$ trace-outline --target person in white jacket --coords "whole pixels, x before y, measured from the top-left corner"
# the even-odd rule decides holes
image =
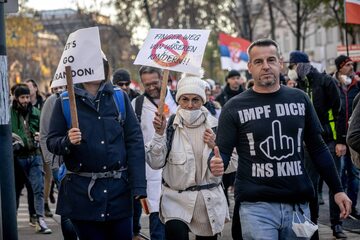
[[[141,110],[140,116],[136,116],[141,119],[139,119],[144,139],[144,143],[150,142],[155,132],[152,123],[155,116],[155,112],[157,112],[158,104],[160,97],[162,73],[160,69],[146,66],[142,66],[139,71],[140,79],[144,87],[144,94],[132,100],[132,105],[136,113]],[[150,236],[152,240],[164,240],[165,238],[164,226],[159,219],[159,206],[161,190],[162,170],[155,170],[146,164],[147,195],[148,208],[150,213],[149,222]],[[166,108],[169,114],[175,113],[177,105],[170,92],[168,89],[165,99]],[[137,105],[142,109],[136,110],[136,104],[139,98],[143,98],[141,106]]]
[[[167,137],[165,132],[166,122],[164,115],[156,114],[153,123],[155,134],[151,142],[146,144],[146,161],[154,169],[162,169],[163,184],[160,205],[160,219],[165,225],[165,234],[167,239],[178,240],[189,240],[189,230],[196,235],[196,239],[217,239],[217,235],[223,230],[225,222],[229,219],[228,207],[224,192],[221,186],[221,177],[217,177],[212,174],[208,166],[209,156],[215,145],[215,134],[213,130],[217,125],[217,119],[211,115],[203,105],[206,100],[205,89],[206,83],[198,77],[187,76],[178,81],[176,100],[179,105],[176,112],[172,125],[174,129],[171,146],[169,151],[167,145]]]

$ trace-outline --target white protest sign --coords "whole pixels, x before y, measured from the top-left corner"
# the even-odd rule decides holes
[[[95,81],[104,79],[104,71],[99,32],[98,27],[92,27],[90,28],[80,29],[70,34],[67,41],[53,80],[51,87],[63,86],[67,85],[66,81],[65,66],[71,66],[72,72],[73,83],[79,83]]]
[[[210,32],[210,30],[175,29],[150,29],[149,33],[135,60],[134,64],[139,65],[144,65],[181,72],[190,73],[196,75],[200,75],[201,64]]]

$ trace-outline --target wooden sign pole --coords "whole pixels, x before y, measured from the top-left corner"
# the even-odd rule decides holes
[[[71,66],[66,66],[65,69],[66,74],[67,88],[70,106],[71,120],[72,124],[72,128],[79,128],[78,120],[77,109],[76,105],[74,89],[72,76],[71,71]]]
[[[158,109],[159,114],[162,115],[164,111],[165,97],[166,97],[167,87],[169,72],[170,71],[165,69],[163,73],[162,85],[161,87],[160,100],[159,104]]]

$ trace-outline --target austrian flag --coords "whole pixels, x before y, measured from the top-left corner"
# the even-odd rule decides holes
[[[360,0],[345,0],[345,23],[352,24],[360,24]]]

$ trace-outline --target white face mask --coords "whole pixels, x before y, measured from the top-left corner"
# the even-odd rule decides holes
[[[288,71],[288,75],[289,79],[293,80],[297,80],[298,79],[298,75],[296,71],[297,70],[291,69],[289,70]]]
[[[187,125],[192,125],[195,121],[199,119],[203,113],[201,109],[193,110],[179,109],[178,112],[183,119]]]
[[[343,83],[347,86],[351,84],[352,80],[349,76],[343,75],[341,75],[342,80],[343,78]]]
[[[302,216],[306,219],[305,220],[304,222],[301,222],[297,212],[295,211],[294,210],[293,215],[292,229],[297,237],[310,238],[312,237],[316,230],[318,230],[318,226],[315,224],[309,219],[304,215]],[[295,215],[298,220],[300,222],[295,222]]]

